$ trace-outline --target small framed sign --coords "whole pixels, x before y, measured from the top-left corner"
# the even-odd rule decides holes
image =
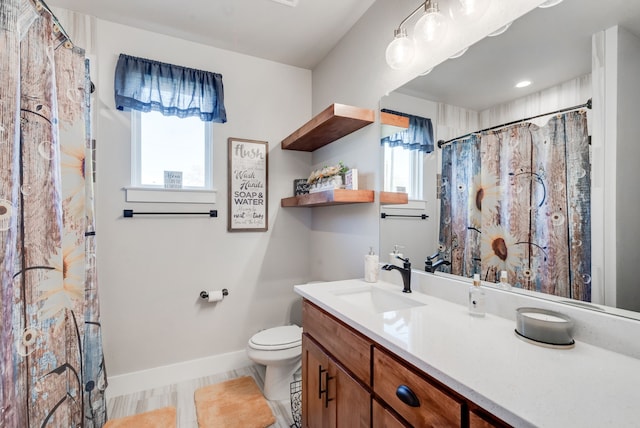
[[[228,231],[268,231],[268,142],[233,138],[228,138]]]
[[[303,178],[304,179],[294,179],[293,182],[293,186],[294,196],[296,196],[309,193],[309,186],[307,182],[307,179]]]
[[[164,170],[164,187],[168,189],[182,189],[182,171],[170,171]]]

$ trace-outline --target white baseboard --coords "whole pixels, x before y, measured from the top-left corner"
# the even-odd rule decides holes
[[[107,399],[123,395],[159,387],[206,376],[217,374],[250,366],[254,363],[247,357],[246,351],[242,350],[178,363],[130,373],[108,377],[108,386],[106,390]]]

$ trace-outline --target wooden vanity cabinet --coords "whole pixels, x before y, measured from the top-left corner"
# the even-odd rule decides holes
[[[368,338],[305,299],[303,305],[302,373],[303,380],[302,401],[302,419],[304,428],[338,428],[371,427],[378,428],[423,427],[461,427],[466,428],[509,427],[500,420]],[[406,398],[413,395],[416,403]]]
[[[470,408],[469,413],[469,428],[509,428],[512,426],[479,408]]]
[[[378,428],[411,428],[411,426],[406,424],[400,419],[395,416],[395,415],[376,400],[374,400],[372,405],[373,415],[373,422],[372,427]]]
[[[370,392],[362,386],[333,359],[328,356],[305,332],[302,345],[303,357],[302,363],[303,379],[302,419],[304,428],[332,428],[343,427],[366,428],[371,427],[370,414]]]

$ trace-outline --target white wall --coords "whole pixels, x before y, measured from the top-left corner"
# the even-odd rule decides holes
[[[485,15],[475,22],[466,24],[458,22],[450,28],[446,40],[427,55],[418,57],[409,70],[395,71],[386,66],[384,54],[386,47],[393,37],[393,30],[412,10],[412,6],[401,0],[385,0],[376,2],[332,51],[313,71],[313,112],[317,113],[332,103],[337,102],[378,110],[381,97],[464,48],[478,41],[486,35],[527,12],[543,2],[542,0],[494,0]],[[370,245],[379,246],[378,227],[378,207],[374,204],[315,208],[312,215],[311,248],[311,272],[313,276],[334,279],[363,277],[363,257]],[[312,161],[315,167],[341,160],[348,166],[355,167],[365,176],[366,185],[373,189],[380,189],[382,181],[380,174],[379,126],[375,124],[362,129],[314,152]],[[410,21],[411,27],[416,21]]]
[[[243,350],[249,337],[260,329],[288,323],[297,298],[292,289],[293,285],[309,280],[309,246],[310,210],[280,209],[280,199],[292,195],[292,179],[309,175],[310,154],[280,150],[279,142],[311,117],[311,71],[292,67],[104,21],[98,20],[95,35],[98,75],[93,77],[98,89],[95,105],[98,113],[95,136],[97,140],[97,195],[98,267],[105,356],[109,376],[114,376],[180,362]],[[130,114],[115,110],[113,92],[114,70],[119,52],[223,74],[228,123],[214,125],[214,178],[219,197],[216,205],[125,204],[123,188],[130,184]],[[269,232],[227,232],[227,137],[269,141]],[[218,209],[219,218],[147,217],[122,218],[123,208],[151,211]],[[229,288],[229,296],[215,305],[200,302],[200,290]],[[209,373],[219,372],[219,367],[209,367]]]

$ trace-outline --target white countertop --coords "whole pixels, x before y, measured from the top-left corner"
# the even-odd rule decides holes
[[[296,292],[472,401],[514,426],[561,427],[625,427],[640,426],[640,360],[578,341],[572,349],[552,349],[528,343],[515,336],[515,322],[490,314],[480,318],[470,316],[466,307],[421,293],[403,294],[400,286],[381,281],[372,285],[358,279],[295,286]],[[425,305],[382,313],[373,313],[339,296],[339,292],[370,286],[395,293],[401,298],[409,298]]]

